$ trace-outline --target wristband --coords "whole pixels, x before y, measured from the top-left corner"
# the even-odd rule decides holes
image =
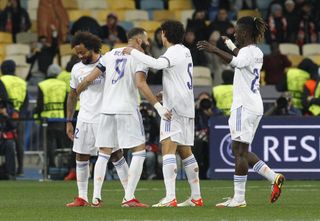
[[[232,51],[235,49],[236,49],[236,47],[234,43],[229,39],[228,38],[225,42],[226,46]]]

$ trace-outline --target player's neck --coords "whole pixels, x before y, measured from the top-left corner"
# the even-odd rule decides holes
[[[93,53],[92,58],[92,62],[95,63],[97,62],[100,57],[100,54],[98,53]]]
[[[142,48],[134,41],[129,40],[128,43],[128,47],[131,47],[136,49],[142,52],[144,52]]]
[[[172,46],[175,45],[169,42],[164,42],[164,47],[167,49]]]

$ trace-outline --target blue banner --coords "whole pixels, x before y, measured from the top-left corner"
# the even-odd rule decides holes
[[[287,179],[320,179],[320,117],[263,117],[256,132],[255,137],[249,149],[256,154],[262,160],[266,162],[269,166],[277,172],[283,173]],[[234,172],[234,156],[232,155],[231,140],[228,124],[228,119],[224,117],[212,117],[210,120],[210,166],[209,177],[213,179],[232,179]],[[255,178],[262,178],[251,169],[249,169],[249,176]]]

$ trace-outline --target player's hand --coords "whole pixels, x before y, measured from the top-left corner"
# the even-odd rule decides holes
[[[67,122],[66,127],[66,131],[67,135],[69,138],[70,139],[73,141],[74,139],[74,128],[72,124],[72,122]]]
[[[163,96],[163,91],[158,92],[156,95],[156,99],[159,101],[157,102],[162,102]]]
[[[126,54],[130,55],[132,50],[134,49],[131,47],[127,47],[123,49],[123,54]]]
[[[211,53],[215,53],[217,49],[217,47],[213,45],[206,41],[199,41],[197,44],[197,48],[202,51],[203,51],[203,50]]]
[[[160,117],[166,120],[170,121],[172,118],[172,113],[164,107],[158,102],[154,105],[154,106],[158,113]]]

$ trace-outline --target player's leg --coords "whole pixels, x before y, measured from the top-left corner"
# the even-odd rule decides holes
[[[187,177],[191,190],[191,195],[189,199],[188,199],[182,203],[178,204],[179,207],[188,206],[204,206],[203,201],[201,197],[200,187],[199,172],[199,167],[197,162],[193,154],[190,146],[181,146],[179,145],[177,149],[180,156],[182,160],[183,164]]]
[[[116,169],[118,175],[121,183],[125,191],[128,181],[128,169],[129,171],[128,165],[123,155],[123,151],[120,149],[111,154],[111,156],[110,160],[113,164]]]
[[[125,196],[123,200],[122,205],[124,207],[148,207],[148,205],[139,202],[134,196],[135,191],[138,183],[140,179],[142,173],[144,161],[146,156],[145,144],[142,144],[138,146],[133,148],[132,149],[132,157],[129,169],[128,178],[128,182],[127,187],[125,190]]]
[[[161,141],[162,146],[163,164],[163,174],[166,191],[166,196],[157,204],[153,205],[153,207],[173,207],[177,206],[176,195],[175,187],[176,185],[177,168],[176,155],[175,155],[177,148],[177,143],[172,141],[170,137]]]

